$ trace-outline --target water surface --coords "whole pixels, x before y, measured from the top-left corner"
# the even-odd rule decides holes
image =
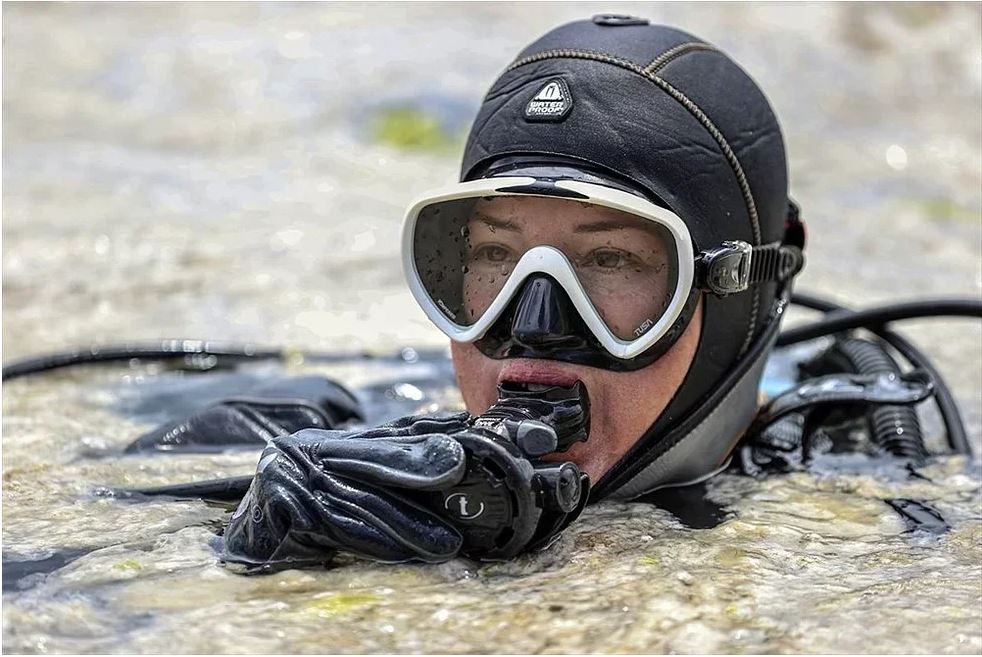
[[[552,549],[506,563],[382,566],[343,558],[332,568],[244,578],[219,567],[212,545],[228,512],[200,502],[130,502],[93,494],[96,488],[142,486],[252,473],[256,453],[119,455],[130,440],[194,402],[202,403],[237,385],[276,375],[326,374],[379,401],[378,414],[460,405],[452,387],[426,384],[449,373],[423,364],[318,363],[295,358],[221,373],[182,374],[157,363],[78,368],[3,385],[3,649],[10,652],[625,652],[936,652],[978,654],[982,649],[982,508],[979,465],[962,458],[938,459],[913,478],[894,462],[829,456],[810,471],[760,481],[726,474],[707,484],[702,517],[683,512],[695,504],[606,503],[591,507]],[[461,135],[488,85],[522,47],[554,24],[614,7],[577,5],[310,5],[5,5],[3,59],[3,359],[88,343],[178,337],[238,340],[324,351],[395,353],[399,347],[444,348],[446,342],[415,306],[398,267],[398,233],[403,210],[412,195],[455,179]],[[790,156],[792,188],[809,226],[808,265],[798,286],[855,306],[930,294],[978,296],[982,291],[982,124],[982,24],[978,5],[619,5],[615,7],[688,29],[730,51],[765,89],[783,123]],[[977,322],[924,320],[903,330],[937,360],[958,398],[978,454],[982,436],[982,329]],[[947,524],[912,526],[886,500],[911,500],[936,510]],[[425,116],[425,139],[390,138],[392,126],[408,130]],[[932,449],[942,448],[936,414],[924,409]],[[395,380],[412,387],[384,396]]]

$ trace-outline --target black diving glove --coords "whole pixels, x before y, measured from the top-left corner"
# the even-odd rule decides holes
[[[363,421],[362,413],[354,396],[338,383],[320,376],[305,376],[281,379],[247,391],[242,395],[224,399],[175,422],[169,422],[141,436],[126,448],[127,453],[149,450],[172,451],[213,451],[235,446],[253,446],[262,445],[277,436],[286,436],[306,428],[332,429],[349,422]]]
[[[410,417],[370,430],[354,432],[307,430],[271,441],[261,457],[253,483],[231,519],[225,533],[225,560],[255,569],[275,569],[328,561],[338,550],[380,561],[446,561],[460,554],[482,559],[503,559],[549,544],[578,516],[587,502],[589,482],[573,463],[549,463],[531,460],[585,437],[586,412],[577,425],[563,402],[553,402],[549,420],[558,420],[565,442],[550,425],[514,414],[503,401],[485,415],[471,420],[464,414],[444,418]]]
[[[261,456],[251,487],[232,516],[224,536],[227,561],[254,566],[285,567],[329,560],[338,549],[379,561],[397,562],[415,559],[436,562],[455,557],[461,546],[461,535],[448,523],[410,497],[412,493],[450,488],[462,479],[467,461],[462,445],[447,434],[463,429],[466,415],[442,419],[408,417],[386,426],[359,432],[330,431],[310,429],[272,440]]]

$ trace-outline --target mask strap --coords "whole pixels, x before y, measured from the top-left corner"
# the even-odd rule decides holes
[[[789,199],[788,212],[785,225],[785,232],[783,240],[755,247],[744,241],[724,241],[720,247],[701,252],[697,257],[694,286],[722,297],[747,290],[750,286],[768,282],[785,283],[794,277],[804,266],[803,248],[805,241],[805,229],[800,217],[800,209],[794,201]]]

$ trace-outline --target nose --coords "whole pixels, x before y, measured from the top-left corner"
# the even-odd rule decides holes
[[[560,285],[551,277],[544,275],[538,275],[527,280],[517,301],[512,319],[512,338],[514,342],[528,349],[538,350],[561,347],[574,347],[584,342],[578,335],[576,323],[578,316],[568,296]]]

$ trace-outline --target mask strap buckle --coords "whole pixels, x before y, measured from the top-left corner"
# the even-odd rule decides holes
[[[783,241],[757,246],[738,240],[722,242],[721,246],[697,254],[695,265],[695,287],[721,297],[745,291],[752,285],[768,282],[785,283],[794,277],[804,266],[803,250],[805,242],[805,229],[798,204],[789,198]]]
[[[741,241],[724,241],[721,246],[701,253],[696,262],[696,283],[699,288],[711,292],[720,297],[744,291],[749,288],[754,252],[753,247],[748,243]]]
[[[744,241],[724,241],[720,247],[702,252],[696,259],[696,286],[719,297],[746,291],[750,286],[767,282],[785,283],[803,268],[804,258],[801,249],[796,246],[777,242],[755,247]]]

